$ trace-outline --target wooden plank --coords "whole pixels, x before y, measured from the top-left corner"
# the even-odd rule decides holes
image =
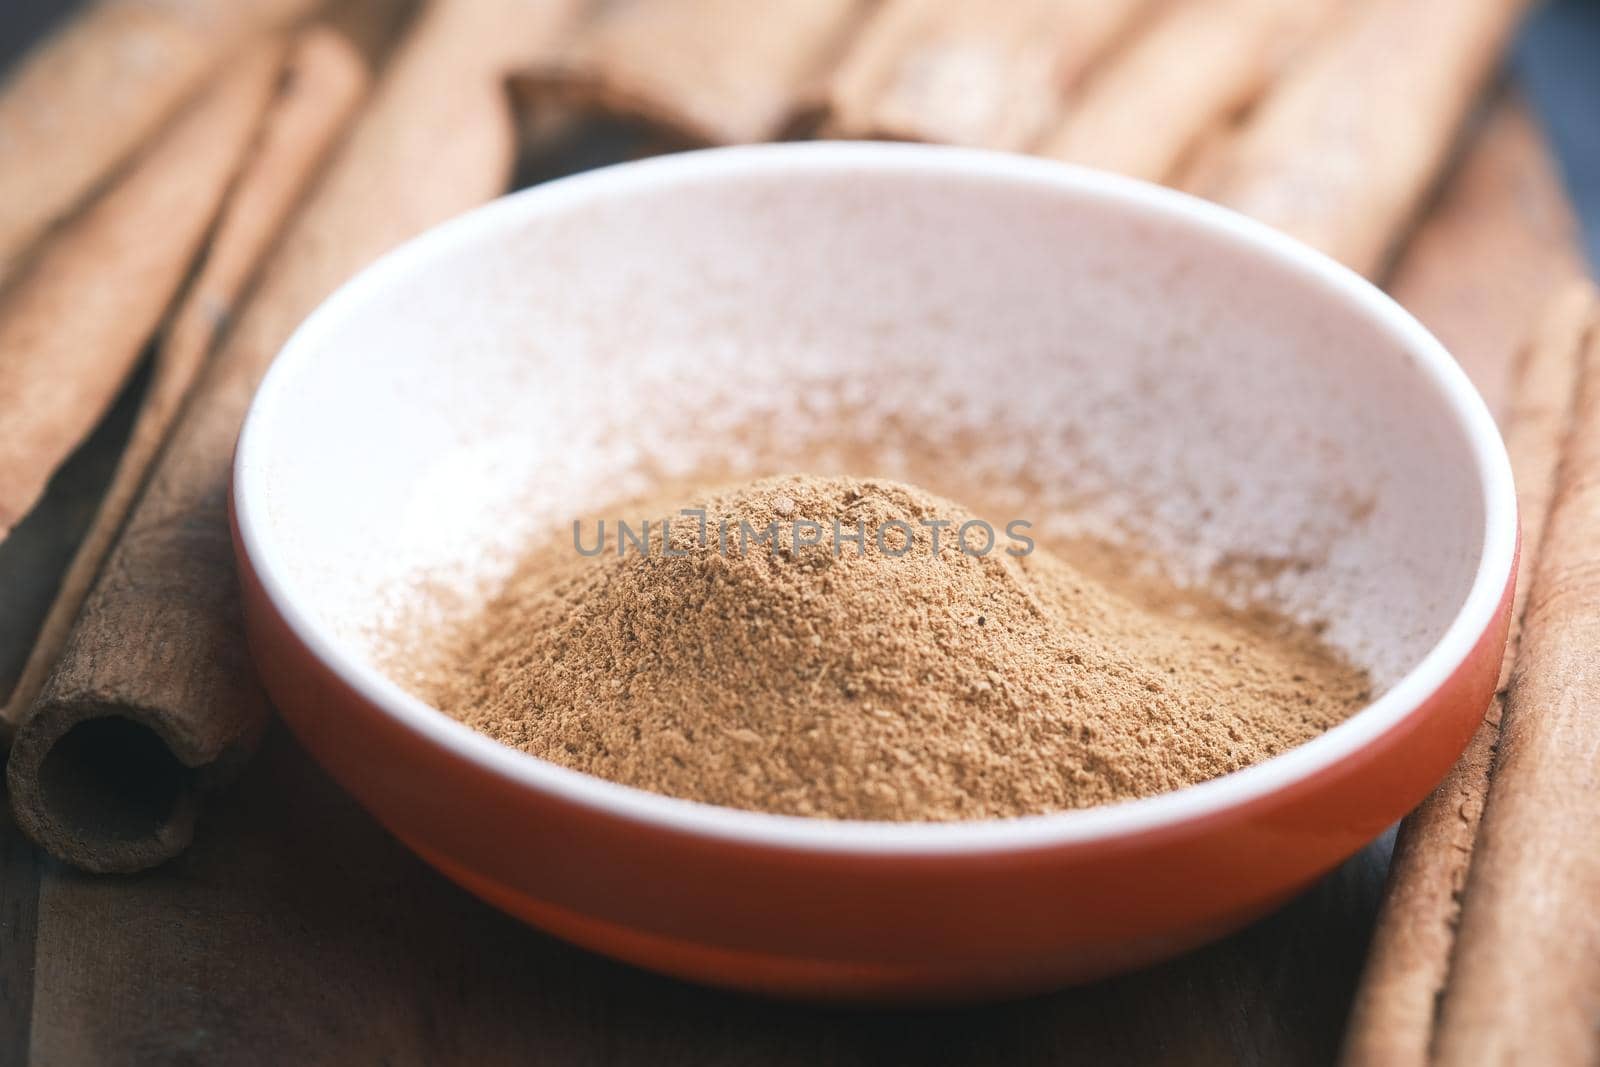
[[[127,879],[101,879],[52,866],[41,887],[32,1055],[40,1063],[102,1062],[132,1050],[152,1062],[302,1063],[579,1062],[657,1047],[741,1048],[760,1030],[765,1009],[735,1010],[733,1001],[639,974],[541,937],[454,889],[386,836],[277,729],[238,788],[208,812],[193,849],[169,866]],[[809,1062],[819,1042],[792,1025],[758,1042],[782,1061]]]
[[[130,878],[102,879],[51,866],[41,885],[32,1053],[40,1063],[99,1062],[136,1050],[140,1059],[238,1063],[454,1062],[864,1064],[945,1059],[981,1063],[1013,1057],[1056,1062],[1193,1062],[1197,1056],[1237,1062],[1313,1062],[1327,1056],[1336,1038],[1381,879],[1381,851],[1372,849],[1277,917],[1182,960],[1107,983],[1018,1003],[948,1011],[872,1013],[767,1003],[657,978],[576,950],[518,925],[445,882],[390,839],[278,729],[240,785],[205,816],[192,851],[163,868]]]
[[[4,801],[0,798],[0,1064],[19,1064],[25,1062],[29,1039],[34,985],[35,941],[40,855],[16,827]]]

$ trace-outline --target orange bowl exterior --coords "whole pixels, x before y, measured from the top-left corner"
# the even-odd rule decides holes
[[[496,774],[431,742],[358,693],[315,656],[275,609],[241,547],[235,529],[250,646],[268,692],[290,727],[313,756],[387,828],[449,877],[497,907],[577,944],[653,970],[721,986],[810,999],[896,1001],[981,999],[1025,993],[1093,979],[1174,955],[1260,917],[1360,849],[1422,800],[1464,749],[1495,689],[1506,640],[1512,592],[1509,582],[1493,620],[1459,668],[1403,721],[1343,761],[1266,796],[1201,818],[1106,839],[958,854],[855,854],[716,839],[652,825],[571,801]]]

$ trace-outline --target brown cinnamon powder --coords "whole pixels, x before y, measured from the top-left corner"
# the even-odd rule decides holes
[[[733,807],[808,816],[884,820],[955,820],[1042,813],[1152,795],[1231,772],[1300,744],[1345,718],[1368,699],[1368,678],[1309,633],[1263,611],[1240,612],[1199,593],[1127,596],[1047,551],[1000,534],[989,553],[977,527],[963,548],[955,533],[972,515],[950,501],[892,481],[790,476],[698,496],[706,526],[669,508],[653,516],[645,549],[630,541],[620,555],[614,522],[598,555],[581,555],[572,537],[560,536],[533,552],[485,614],[458,636],[449,665],[421,687],[445,712],[504,743],[566,766],[647,790]],[[741,521],[756,535],[777,522],[775,544],[740,538]],[[597,530],[592,522],[577,543],[593,552]]]

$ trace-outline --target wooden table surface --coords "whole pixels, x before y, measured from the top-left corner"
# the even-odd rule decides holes
[[[84,876],[40,856],[0,814],[0,1063],[432,1063],[452,1061],[562,1063],[1315,1063],[1333,1060],[1380,899],[1390,840],[1387,834],[1284,909],[1229,939],[1141,973],[1025,1001],[927,1012],[866,1012],[771,1003],[690,986],[609,962],[523,927],[449,884],[398,845],[317,768],[279,726],[243,779],[208,808],[190,853],[158,870],[131,877]],[[1391,288],[1453,346],[1496,408],[1502,406],[1515,340],[1553,278],[1573,262],[1571,226],[1545,150],[1520,104],[1499,102],[1393,276]],[[8,690],[55,581],[106,477],[142,384],[136,381],[111,418],[57,479],[46,502],[0,550],[0,693]]]
[[[1336,1047],[1381,888],[1386,850],[1376,844],[1287,908],[1243,933],[1167,965],[1098,985],[1016,1003],[923,1013],[822,1010],[770,1003],[689,986],[606,961],[523,927],[449,884],[399,846],[317,769],[282,729],[275,729],[245,779],[210,810],[192,852],[161,870],[133,877],[88,877],[41,858],[7,825],[0,827],[0,1062],[33,1062],[422,1063],[452,1062],[648,1063],[1113,1062],[1314,1062],[1328,1059]]]

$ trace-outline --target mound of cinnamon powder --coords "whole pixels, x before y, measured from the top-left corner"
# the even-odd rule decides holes
[[[536,549],[485,613],[460,636],[453,663],[424,689],[445,712],[504,743],[571,768],[651,791],[737,808],[820,817],[883,820],[958,820],[1039,813],[1143,797],[1212,778],[1284,751],[1335,725],[1367,700],[1368,678],[1310,635],[1264,613],[1235,611],[1202,596],[1182,596],[1183,612],[1138,603],[1040,547],[1028,552],[1002,530],[986,555],[981,528],[959,543],[955,532],[974,517],[956,504],[894,481],[792,476],[699,496],[706,523],[663,508],[642,538],[637,520],[619,555],[614,523],[601,542],[594,523]],[[741,521],[757,536],[776,523],[774,541],[740,540]]]

